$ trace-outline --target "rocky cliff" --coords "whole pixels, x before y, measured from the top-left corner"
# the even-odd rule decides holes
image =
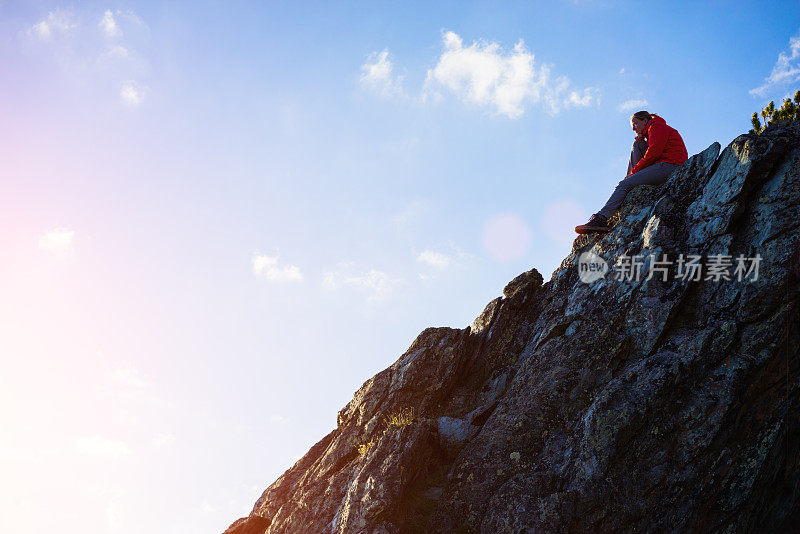
[[[572,532],[783,532],[800,529],[800,393],[798,296],[800,225],[800,124],[794,123],[739,137],[721,152],[717,143],[691,158],[662,186],[639,186],[629,194],[609,234],[580,239],[547,284],[535,269],[516,277],[467,329],[427,328],[393,365],[369,379],[339,413],[336,427],[261,495],[250,516],[236,521],[225,533]],[[596,281],[582,281],[592,271]]]

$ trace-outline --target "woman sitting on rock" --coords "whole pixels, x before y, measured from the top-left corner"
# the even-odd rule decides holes
[[[633,144],[626,177],[620,181],[604,207],[597,213],[593,215],[587,223],[576,227],[575,231],[580,234],[593,233],[604,233],[609,232],[608,219],[615,210],[620,207],[629,190],[634,186],[643,184],[656,185],[666,182],[673,171],[689,158],[683,141],[678,131],[668,125],[660,116],[643,111],[638,111],[630,118],[633,131],[637,134]]]

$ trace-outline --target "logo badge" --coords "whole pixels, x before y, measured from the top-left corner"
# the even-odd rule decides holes
[[[590,251],[580,254],[578,263],[579,277],[581,281],[588,284],[604,277],[610,268],[607,263],[602,257]]]

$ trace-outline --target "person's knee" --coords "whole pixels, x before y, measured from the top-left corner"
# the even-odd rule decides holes
[[[638,141],[634,141],[632,145],[631,152],[637,154],[644,155],[647,149],[647,143],[642,140]]]

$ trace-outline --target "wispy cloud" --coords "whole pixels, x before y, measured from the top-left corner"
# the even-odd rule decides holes
[[[77,17],[70,11],[57,9],[48,13],[46,17],[32,25],[28,30],[27,34],[46,40],[78,30],[84,31],[92,19],[97,20],[98,13],[86,14],[82,17]],[[122,25],[126,25],[130,28],[135,27],[147,29],[147,26],[141,18],[132,11],[118,11],[105,10],[96,25],[104,35],[111,38],[122,37],[123,33]]]
[[[340,286],[344,276],[342,272],[349,272],[354,269],[355,263],[351,261],[341,261],[335,268],[326,270],[322,274],[322,285],[325,289],[333,290]]]
[[[513,118],[521,117],[529,105],[541,104],[550,114],[555,114],[566,108],[588,106],[598,101],[599,91],[592,87],[574,89],[566,76],[552,76],[550,65],[544,64],[537,65],[534,61],[534,54],[527,50],[522,39],[512,49],[506,52],[497,42],[474,41],[470,46],[464,46],[462,38],[452,31],[446,31],[443,36],[444,50],[438,59],[436,66],[428,71],[423,96],[441,96],[440,91],[450,92],[464,102],[493,108],[498,114]]]
[[[593,100],[597,100],[598,91],[592,90],[583,90],[585,91],[582,93],[571,91],[565,101],[568,107],[586,107],[590,105]]]
[[[134,81],[126,81],[122,86],[120,93],[120,98],[123,103],[129,106],[137,106],[141,104],[149,90],[149,88],[141,85]]]
[[[125,11],[117,10],[114,15],[115,21],[122,21],[124,26],[130,29],[138,28],[139,29],[149,30],[149,28],[142,18],[141,18],[134,12],[130,10]],[[118,26],[119,22],[117,22]]]
[[[106,61],[117,60],[128,58],[131,54],[129,49],[121,45],[113,45],[104,52],[99,56],[98,61],[102,62]]]
[[[63,256],[72,254],[74,250],[73,245],[75,231],[67,228],[57,228],[40,236],[38,242],[39,248],[57,255]]]
[[[56,10],[28,28],[27,33],[32,39],[39,41],[42,53],[52,54],[60,68],[71,77],[86,77],[87,86],[116,87],[116,94],[121,104],[133,107],[141,105],[151,90],[141,81],[149,76],[150,68],[148,59],[137,52],[134,43],[148,40],[148,26],[132,11],[93,10],[76,12],[61,10]]]
[[[452,262],[452,258],[448,255],[430,250],[425,250],[417,256],[417,262],[422,263],[431,267],[439,269],[444,269]]]
[[[109,10],[105,11],[101,20],[99,23],[99,27],[107,37],[118,37],[122,35],[122,32],[114,17],[114,14]]]
[[[61,10],[57,10],[48,13],[47,17],[36,23],[30,28],[28,33],[44,40],[48,40],[57,35],[67,33],[74,28],[76,25],[71,14]]]
[[[381,52],[376,52],[371,54],[361,68],[362,74],[360,80],[362,86],[372,91],[385,97],[395,96],[404,94],[402,86],[403,77],[394,75],[393,70],[393,63],[389,60],[387,49]]]
[[[645,109],[649,102],[645,99],[628,99],[620,104],[616,109],[620,112],[632,112],[630,111]]]
[[[441,249],[437,250],[427,249],[420,253],[416,254],[416,261],[420,265],[422,272],[418,273],[419,278],[425,280],[433,278],[436,272],[450,271],[454,269],[464,269],[474,262],[477,258],[473,254],[466,253],[459,248],[454,243],[450,242],[445,251]]]
[[[344,273],[340,270],[330,270],[323,273],[323,277],[322,286],[330,290],[334,290],[343,286],[348,286],[364,293],[368,302],[376,302],[383,301],[390,297],[394,292],[404,281],[399,278],[395,278],[384,272],[376,269],[371,269],[368,271],[355,274],[351,273]],[[349,262],[341,263],[339,268],[343,267],[347,268],[353,265]]]
[[[253,272],[257,277],[261,277],[272,282],[298,282],[303,280],[303,276],[298,266],[290,265],[280,265],[278,256],[273,257],[255,252],[251,259]]]
[[[348,277],[344,279],[344,283],[350,285],[363,289],[368,293],[367,300],[372,302],[384,300],[391,295],[399,282],[399,280],[394,279],[384,272],[374,269],[372,269],[367,272],[357,276]]]
[[[80,453],[85,455],[103,457],[115,459],[127,456],[131,453],[130,449],[124,442],[95,435],[91,436],[78,438],[75,442],[75,449]]]
[[[749,91],[751,95],[763,97],[769,90],[777,87],[781,87],[800,80],[800,33],[790,38],[788,49],[779,53],[777,60],[770,74],[764,81],[762,85]]]

